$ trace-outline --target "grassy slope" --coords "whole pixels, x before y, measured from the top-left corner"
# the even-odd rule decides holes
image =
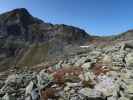
[[[48,49],[49,45],[48,44],[44,44],[43,43],[39,44],[34,44],[24,53],[23,58],[22,56],[17,65],[18,66],[32,66],[40,63],[45,61],[46,58],[48,53]]]

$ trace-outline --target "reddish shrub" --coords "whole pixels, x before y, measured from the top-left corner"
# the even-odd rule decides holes
[[[50,98],[56,98],[55,93],[57,92],[56,89],[52,88],[48,88],[44,90],[41,90],[41,99],[44,100],[48,100]]]
[[[110,71],[110,69],[106,67],[103,67],[101,63],[98,63],[94,65],[93,70],[94,74],[97,76],[103,74],[105,74]]]
[[[80,68],[62,68],[55,72],[53,75],[55,82],[58,82],[56,83],[60,85],[64,84],[64,78],[66,74],[68,75],[79,76],[77,75],[81,74],[82,70],[82,68],[78,67]]]

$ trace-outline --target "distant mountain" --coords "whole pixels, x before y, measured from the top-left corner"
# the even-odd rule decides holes
[[[133,30],[129,30],[127,31],[122,33],[116,36],[115,39],[122,40],[133,40]]]
[[[9,12],[4,13],[0,15],[0,63],[1,69],[3,69],[12,66],[32,66],[36,64],[40,63],[50,58],[56,58],[56,57],[64,54],[70,52],[69,50],[63,50],[68,46],[74,47],[76,45],[81,45],[83,44],[92,37],[83,30],[76,27],[66,25],[62,24],[58,24],[54,25],[49,23],[44,22],[41,20],[32,16],[25,8],[18,8],[20,9],[16,9]]]

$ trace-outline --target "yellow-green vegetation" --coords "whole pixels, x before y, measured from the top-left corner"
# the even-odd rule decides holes
[[[24,53],[23,58],[22,56],[17,65],[18,66],[32,66],[40,63],[45,61],[46,58],[48,53],[49,44],[47,43],[38,43],[31,45],[28,50]]]
[[[0,66],[0,71],[7,69],[8,68],[4,66],[6,66],[10,67],[13,66],[13,62],[14,58],[13,57],[9,57],[1,61],[0,62],[1,68]]]

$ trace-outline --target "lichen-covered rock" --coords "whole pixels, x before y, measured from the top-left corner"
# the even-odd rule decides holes
[[[0,81],[0,87],[1,89],[4,84],[4,81]]]
[[[40,98],[40,96],[39,91],[41,91],[37,88],[34,88],[31,92],[31,96],[32,100],[39,100]]]
[[[128,94],[132,94],[133,96],[133,83],[131,83],[127,85],[125,89],[125,92]]]
[[[88,70],[92,67],[92,63],[90,62],[86,62],[88,63],[84,63],[81,67],[82,67],[84,71],[90,71]]]
[[[46,70],[42,70],[39,74],[38,76],[37,74],[38,85],[40,89],[41,89],[47,86],[53,79],[52,75],[49,74],[44,71]]]
[[[34,83],[33,84],[32,80],[26,88],[25,92],[25,96],[31,95],[31,93],[33,89]]]
[[[17,75],[13,74],[14,75],[9,75],[5,82],[7,84],[15,83],[17,80]]]
[[[88,99],[93,100],[100,100],[97,98],[101,98],[101,94],[102,95],[100,91],[99,93],[99,91],[88,88],[81,88],[83,89],[79,90],[79,94],[83,95],[84,96],[88,97]]]
[[[104,55],[103,59],[102,60],[102,61],[104,65],[104,66],[111,67],[112,65],[112,56],[110,55]]]
[[[121,97],[117,100],[131,100],[129,98],[125,97]]]
[[[76,61],[78,62],[75,62],[74,66],[82,66],[80,65],[84,64],[84,62],[88,59],[86,57],[82,57],[78,60]]]
[[[118,87],[116,87],[117,85],[115,83],[113,78],[106,76],[98,76],[98,79],[99,83],[95,85],[95,89],[98,91],[102,92],[104,96],[112,96],[114,92],[116,92]]]
[[[133,67],[133,53],[129,53],[126,57],[125,59],[126,61],[127,66],[129,67]]]
[[[2,100],[17,100],[15,97],[6,93],[3,97]]]
[[[3,100],[10,100],[10,98],[8,94],[7,93],[3,96]]]
[[[84,72],[83,75],[83,79],[81,79],[85,81],[94,80],[96,76],[95,77],[94,73],[87,71],[89,72]]]

